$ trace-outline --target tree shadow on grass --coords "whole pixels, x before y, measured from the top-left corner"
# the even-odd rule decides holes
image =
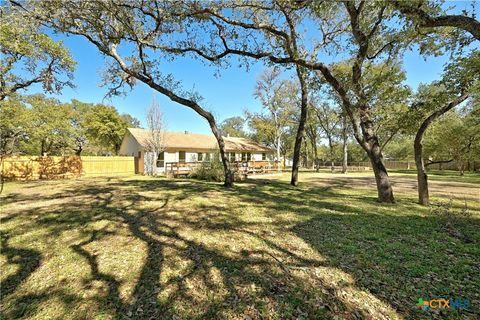
[[[44,207],[22,210],[23,216],[7,212],[11,219],[31,219],[31,225],[22,225],[22,230],[16,230],[15,236],[38,228],[45,230],[52,241],[61,241],[61,236],[69,232],[78,231],[77,241],[69,247],[80,257],[78,263],[87,265],[90,276],[83,277],[84,291],[102,284],[103,289],[94,299],[101,311],[111,317],[121,319],[166,319],[191,318],[206,319],[245,315],[255,320],[276,314],[280,317],[328,318],[328,308],[316,308],[313,303],[306,304],[304,299],[323,301],[320,297],[306,285],[304,279],[286,273],[288,269],[275,257],[279,254],[288,255],[288,251],[276,253],[269,249],[242,248],[241,252],[230,252],[217,249],[187,236],[181,229],[190,228],[195,229],[202,228],[206,234],[217,232],[243,232],[248,225],[231,215],[221,214],[225,207],[212,204],[204,204],[192,209],[188,215],[172,216],[171,211],[177,203],[191,196],[210,196],[207,192],[223,192],[220,186],[194,182],[182,183],[123,183],[114,180],[111,185],[90,185],[63,190],[63,203]],[[97,251],[102,249],[97,247],[93,252],[92,246],[120,231],[110,228],[119,224],[126,225],[131,234],[145,246],[145,258],[139,270],[130,301],[121,295],[122,279],[102,268]],[[20,292],[9,301],[10,308],[2,311],[5,318],[31,317],[38,311],[38,306],[53,298],[82,303],[81,295],[73,296],[63,291],[65,284],[58,282],[54,291],[26,295]],[[35,196],[20,194],[11,197],[27,202],[35,201]],[[171,192],[157,197],[141,193],[159,189]],[[162,202],[149,210],[141,205]],[[305,266],[308,261],[299,261],[291,266]],[[176,275],[160,279],[168,270]],[[109,222],[106,227],[96,227],[97,222]],[[184,267],[175,269],[175,260],[179,260]],[[90,196],[88,203],[81,199],[86,195]],[[227,195],[234,195],[240,191],[228,191]],[[347,308],[338,303],[337,310]],[[246,235],[253,237],[257,235],[245,231]],[[109,254],[108,249],[103,247],[103,254]]]
[[[8,264],[14,264],[18,266],[18,270],[13,274],[8,276],[0,282],[0,300],[1,301],[16,290],[19,285],[40,266],[42,256],[41,253],[35,250],[19,248],[15,248],[8,245],[9,235],[2,233],[1,236],[1,252],[6,258]]]
[[[220,185],[196,181],[134,180],[123,181],[113,178],[106,183],[89,183],[64,189],[61,194],[64,204],[23,210],[20,217],[17,212],[6,213],[12,219],[31,219],[31,226],[26,225],[14,235],[19,235],[31,228],[42,228],[55,241],[64,241],[60,236],[74,231],[79,233],[69,247],[78,257],[78,263],[87,268],[89,276],[81,277],[87,289],[101,283],[104,289],[96,295],[94,301],[107,318],[122,319],[222,319],[227,317],[331,319],[335,315],[345,319],[393,319],[398,316],[392,306],[407,316],[416,315],[413,305],[418,298],[417,294],[450,293],[449,288],[460,288],[469,295],[479,279],[468,270],[458,271],[462,263],[478,265],[478,257],[470,245],[461,247],[462,260],[450,252],[449,237],[442,241],[441,223],[431,217],[401,216],[367,213],[368,209],[353,205],[358,196],[352,195],[349,203],[330,202],[329,198],[339,198],[332,187],[316,188],[293,188],[282,182],[249,183],[225,190]],[[122,262],[112,250],[111,236],[130,237],[143,245],[144,259],[136,258],[141,266],[136,273],[131,296],[126,298],[120,291],[125,280],[104,266],[99,253]],[[5,319],[15,315],[34,316],[39,305],[55,295],[67,305],[90,303],[64,290],[68,286],[59,282],[56,289],[35,295],[23,295],[11,290],[10,305],[23,305],[22,309],[14,308],[4,312]],[[238,217],[232,207],[226,212],[224,202],[234,199],[257,210],[265,210],[266,221],[246,221]],[[297,236],[304,240],[291,245],[309,244],[320,254],[307,256],[283,242],[282,232],[287,236]],[[432,281],[449,279],[455,271],[452,283],[446,286],[437,285],[434,292],[426,291]],[[20,200],[29,203],[38,199],[34,194],[11,195],[10,201]],[[189,204],[188,210],[181,204],[192,197],[208,198],[210,202]],[[216,241],[233,242],[248,239],[245,246],[241,241],[237,250],[230,246],[216,246]],[[295,214],[302,222],[297,223],[280,219],[285,212]],[[375,199],[357,198],[370,209],[377,207]],[[475,232],[478,222],[465,221],[467,231]],[[440,263],[446,256],[452,257],[451,268]],[[205,239],[195,237],[194,232],[205,234]],[[121,229],[122,225],[129,231],[127,236]],[[474,244],[478,245],[478,237],[474,236]],[[412,288],[401,287],[412,283]],[[432,254],[429,247],[436,248]],[[56,200],[57,194],[49,200]]]
[[[301,310],[302,301],[297,291],[302,291],[302,281],[287,283],[279,279],[284,278],[282,269],[271,269],[272,261],[259,251],[253,252],[259,258],[253,258],[247,253],[232,256],[189,238],[178,230],[187,227],[196,228],[198,220],[194,219],[169,216],[169,203],[182,200],[191,193],[196,195],[203,190],[214,190],[218,187],[193,183],[174,188],[170,184],[168,190],[178,189],[182,192],[171,200],[169,196],[157,198],[135,192],[117,190],[120,186],[88,186],[63,191],[69,196],[64,196],[64,203],[39,209],[33,208],[23,211],[23,216],[9,215],[12,219],[32,219],[30,226],[23,225],[21,230],[17,230],[15,235],[39,228],[48,232],[47,238],[58,239],[67,232],[79,231],[81,240],[69,246],[80,258],[79,263],[87,263],[90,276],[82,279],[86,291],[102,283],[106,289],[98,294],[95,299],[103,313],[117,319],[160,319],[197,318],[201,319],[224,318],[224,312],[244,313],[255,319],[261,318],[259,308],[264,305],[264,313],[268,314],[267,308],[279,308],[293,315],[306,313],[322,317],[323,310]],[[107,221],[116,224],[125,224],[133,236],[145,245],[145,258],[139,271],[130,302],[125,300],[119,291],[123,281],[102,268],[96,252],[89,247],[118,232],[110,229],[111,224],[100,228],[89,225]],[[43,291],[37,294],[24,294],[20,292],[8,304],[13,307],[1,311],[4,318],[30,317],[35,315],[40,305],[50,299],[71,300],[81,304],[82,296],[69,296],[61,289],[65,286],[59,281],[57,290]],[[179,258],[185,266],[177,275],[161,281],[165,259]],[[212,205],[204,205],[192,211],[190,217],[200,217],[211,212],[220,212],[225,208]],[[211,215],[212,220],[219,218],[225,230],[243,225],[233,218],[229,221],[220,215]],[[141,208],[139,204],[152,202],[160,199],[164,203],[151,209]],[[35,201],[28,195],[16,195],[23,201]],[[147,184],[139,189],[150,190],[160,186]],[[90,202],[78,201],[85,195],[91,195]],[[258,291],[248,291],[253,285]],[[291,297],[295,298],[295,302],[288,302]],[[282,307],[277,307],[276,303],[282,303]],[[9,293],[16,292],[13,287]],[[32,262],[26,260],[25,265]]]
[[[474,242],[467,244],[456,238],[450,237],[443,228],[447,223],[444,218],[409,216],[401,217],[363,213],[356,215],[321,214],[292,228],[293,231],[326,257],[332,267],[341,269],[354,277],[356,286],[368,291],[391,305],[402,314],[411,319],[427,316],[433,319],[474,319],[480,315],[478,303],[469,310],[457,312],[450,310],[427,313],[417,310],[416,305],[419,298],[426,300],[444,298],[448,299],[461,297],[473,301],[479,301],[480,275],[479,271],[480,259],[479,251],[480,237],[478,233],[480,223],[479,219],[457,219],[455,227],[470,235]]]

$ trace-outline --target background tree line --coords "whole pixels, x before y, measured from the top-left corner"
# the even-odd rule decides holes
[[[97,155],[118,154],[126,127],[140,127],[140,121],[128,114],[119,114],[115,107],[102,104],[85,103],[74,99],[69,103],[64,103],[52,98],[48,98],[41,94],[25,96],[12,96],[0,102],[0,142],[0,151],[2,155],[22,154],[31,155]]]

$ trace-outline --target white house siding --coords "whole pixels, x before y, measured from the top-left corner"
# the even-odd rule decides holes
[[[262,159],[262,154],[260,153],[253,153],[251,157],[252,160],[255,161],[261,161]]]
[[[120,155],[127,156],[138,156],[138,151],[141,151],[143,148],[141,146],[132,135],[128,134],[124,136],[119,152]]]
[[[190,152],[186,152],[186,161],[189,162],[193,162],[197,161],[197,153],[195,152],[196,153]]]
[[[178,154],[177,152],[165,151],[164,158],[165,159],[165,163],[170,162],[177,162],[178,160]]]

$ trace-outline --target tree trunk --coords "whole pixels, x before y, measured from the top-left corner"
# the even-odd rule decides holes
[[[423,159],[423,148],[422,141],[424,134],[430,125],[432,123],[439,117],[462,102],[468,98],[468,93],[462,93],[462,95],[453,100],[444,106],[440,109],[434,112],[423,121],[416,134],[414,142],[414,149],[415,159],[417,170],[418,194],[419,204],[424,205],[428,205],[429,201],[428,182],[428,177],[426,172],[425,165]]]
[[[118,156],[120,148],[121,145],[117,143],[115,143],[114,146],[115,155]]]
[[[277,171],[281,171],[280,165],[281,151],[281,144],[280,146],[281,140],[281,136],[279,135],[277,135],[276,139],[277,141],[276,140],[277,147],[276,145],[277,161],[278,165],[277,166]],[[285,159],[284,160],[285,162]]]
[[[380,149],[381,148],[376,144],[368,154],[369,158],[371,162],[375,177],[378,195],[378,201],[384,203],[395,203],[393,192],[386,168],[383,162],[383,158]]]
[[[332,139],[330,135],[328,136],[329,150],[329,154],[331,166],[331,172],[334,172],[334,152]]]
[[[307,139],[305,134],[302,139],[303,139],[304,147],[304,155],[305,153],[304,162],[304,166],[302,167],[308,168],[309,166],[309,153]]]
[[[299,124],[295,140],[293,159],[291,181],[291,185],[296,186],[298,185],[298,176],[300,161],[300,157],[302,141],[304,135],[305,129],[305,124],[307,119],[308,103],[307,94],[307,90],[303,72],[302,67],[297,66],[296,69],[298,77],[300,82],[301,92],[301,111],[300,115]]]
[[[347,173],[348,167],[348,156],[347,133],[347,120],[345,114],[343,117],[342,140],[343,138],[343,150],[342,169],[342,173],[345,174]]]
[[[378,140],[378,138],[374,129],[373,123],[369,108],[366,104],[359,104],[359,118],[357,119],[351,116],[352,123],[354,130],[354,136],[362,147],[366,152],[371,162],[375,177],[378,196],[378,201],[382,203],[394,203],[395,201],[391,185],[386,168],[383,162],[382,150]]]
[[[76,156],[80,156],[82,151],[83,151],[83,149],[80,145],[76,150],[75,148],[75,154]]]
[[[418,200],[419,204],[424,205],[428,205],[429,203],[428,177],[425,166],[423,158],[423,146],[421,141],[422,139],[423,133],[420,135],[417,133],[414,144],[414,152],[415,160],[417,171],[418,193]]]
[[[465,166],[464,161],[460,160],[459,161],[459,166],[460,176],[464,176]]]
[[[225,178],[224,185],[226,187],[232,187],[234,182],[234,177],[230,167],[229,161],[225,151],[225,144],[223,139],[217,126],[213,117],[212,115],[212,117],[207,119],[210,125],[212,131],[216,139],[219,146],[220,154],[224,171],[224,180]]]
[[[345,174],[347,173],[348,167],[348,146],[345,140],[343,143],[343,151],[342,168],[342,173]]]
[[[41,145],[41,156],[48,156],[48,153],[49,155],[53,146],[53,141],[48,142],[48,137],[47,139],[43,139]]]
[[[317,172],[319,171],[318,160],[318,150],[316,141],[316,137],[313,137],[311,142],[312,146],[313,158],[313,170],[314,168]]]
[[[295,141],[292,165],[291,185],[296,186],[298,185],[298,175],[300,162],[301,144],[303,135],[301,134],[300,129],[300,125],[295,139]]]
[[[373,129],[373,123],[370,119],[370,116],[365,107],[360,113],[361,121],[356,123],[352,119],[352,125],[360,127],[360,122],[362,128],[354,129],[354,136],[361,146],[366,152],[370,160],[375,176],[378,195],[378,201],[384,203],[394,203],[395,201],[391,185],[386,168],[383,162],[383,157],[380,145],[379,145],[377,137]],[[361,129],[363,138],[359,133]]]

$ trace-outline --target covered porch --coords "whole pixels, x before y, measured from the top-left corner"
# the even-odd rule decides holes
[[[249,174],[259,174],[272,173],[280,171],[283,169],[281,162],[274,160],[253,160],[249,161],[231,161],[230,163],[231,167],[235,173],[242,176],[246,176]],[[211,162],[194,161],[190,162],[180,162],[165,162],[165,174],[173,176],[185,176],[200,166]]]

